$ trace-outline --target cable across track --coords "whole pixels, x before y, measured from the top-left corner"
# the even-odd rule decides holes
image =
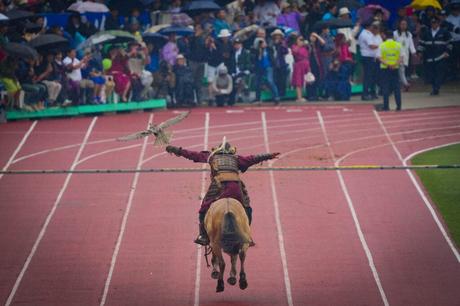
[[[291,166],[269,167],[259,167],[249,168],[248,171],[333,171],[380,170],[438,170],[443,169],[447,170],[460,169],[460,164],[452,164],[448,165],[409,165],[405,166],[385,165],[360,165],[338,166]],[[6,170],[0,171],[0,174],[5,175],[18,175],[51,174],[118,174],[141,173],[176,173],[199,172],[205,172],[210,170],[209,167],[203,168],[191,167],[189,168],[145,168],[137,169],[133,168],[119,169],[76,169],[72,170],[62,169],[21,170]]]

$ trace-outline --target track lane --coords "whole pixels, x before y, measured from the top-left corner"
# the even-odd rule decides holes
[[[460,298],[456,285],[460,280],[460,268],[432,218],[405,172],[360,172],[343,172],[345,180],[354,203],[363,229],[388,298],[390,305],[455,305]],[[391,146],[386,145],[369,150],[362,150],[356,154],[351,155],[341,164],[345,165],[358,164],[401,164]],[[400,134],[399,141],[409,141],[401,144],[401,147],[426,145],[432,142],[450,142],[452,137],[439,138],[428,141],[423,139],[440,133],[441,129],[419,133]],[[332,142],[333,149],[348,153],[361,148],[358,144],[351,142],[339,144]],[[338,139],[339,130],[328,124],[326,115],[326,125],[332,138]],[[373,131],[385,136],[377,120]],[[404,132],[406,128],[403,123],[398,132]],[[388,144],[388,139],[384,137],[381,144]],[[392,128],[394,134],[399,128]],[[410,139],[420,139],[414,143]],[[391,118],[387,114],[384,120]]]
[[[286,249],[291,276],[294,305],[376,305],[381,304],[379,294],[358,238],[336,176],[334,172],[295,172],[289,173],[275,172],[275,180],[280,200],[281,216],[286,238]],[[325,144],[321,132],[315,134],[313,140],[306,139],[311,135],[305,134],[305,140],[282,145],[271,144],[272,150],[286,152],[286,156],[275,163],[276,166],[289,166],[301,163],[316,166],[332,166],[332,160],[326,146],[317,147],[306,150],[297,150],[302,147],[310,147],[312,142]],[[270,112],[267,116],[268,127],[275,118],[279,118],[281,114]],[[315,115],[313,111],[309,113],[303,113],[303,117]],[[278,138],[269,134],[270,143]],[[313,123],[321,130],[317,118]]]
[[[17,292],[14,302],[18,303],[22,302],[37,305],[91,305],[97,303],[104,283],[104,275],[107,269],[107,262],[110,262],[111,252],[117,232],[132,174],[107,177],[100,175],[90,176],[76,175],[71,178],[57,209]],[[135,167],[136,156],[140,149],[121,152],[90,160],[77,166],[77,169],[95,168],[101,165],[108,168],[121,167]],[[120,116],[116,121],[118,131],[128,133],[145,128],[147,124],[148,114],[143,114],[135,120],[131,117]],[[114,119],[109,117],[101,117],[97,121],[88,141],[96,141],[106,137],[106,132],[114,129]],[[95,145],[94,147],[85,147],[79,160],[97,151],[107,150],[121,145],[114,141]],[[39,160],[45,159],[48,155],[42,155]],[[57,168],[56,163],[49,168]]]

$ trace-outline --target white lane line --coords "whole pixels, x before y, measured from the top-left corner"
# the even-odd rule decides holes
[[[105,305],[107,297],[110,284],[120,248],[124,235],[129,215],[134,197],[140,174],[140,172],[136,172],[134,176],[133,180],[131,184],[130,191],[127,204],[122,220],[119,233],[113,254],[111,260],[110,268],[106,280],[103,293],[101,299],[100,306]],[[143,141],[142,148],[138,160],[136,168],[140,170],[147,145],[148,137],[145,137]],[[147,127],[153,122],[153,114],[150,114],[148,122]]]
[[[425,195],[420,185],[413,174],[413,172],[409,170],[405,170],[420,196],[425,205],[429,211],[438,227],[442,235],[446,241],[452,251],[458,262],[460,262],[460,255],[458,251],[450,238],[441,222],[438,217],[430,202]],[[410,157],[416,154],[423,152],[427,150],[423,150],[414,153],[405,158],[403,158],[399,150],[396,146],[388,132],[380,117],[378,113],[374,109],[374,114],[379,124],[385,135],[402,164],[406,166],[408,161]],[[432,147],[434,149],[437,147]],[[443,146],[438,146],[439,147]]]
[[[379,291],[382,300],[384,305],[389,305],[388,301],[381,282],[376,266],[375,266],[372,254],[366,240],[356,213],[353,202],[350,195],[342,174],[340,170],[337,170],[336,173],[338,177],[342,190],[344,194],[354,222],[357,233],[365,253],[375,281]],[[320,111],[317,112],[318,119],[321,126],[322,132],[330,154],[336,166],[337,166],[337,161],[335,157],[335,154],[331,146],[323,118]]]
[[[9,306],[12,302],[22,280],[38,247],[46,232],[48,226],[57,209],[63,195],[66,190],[72,176],[72,173],[67,174],[67,175],[63,185],[61,188],[52,208],[47,216],[43,225],[24,264],[22,269],[18,276],[5,304],[5,306]],[[98,117],[94,117],[89,126],[86,133],[72,164],[70,170],[74,170],[92,131],[94,127]]]
[[[200,290],[201,270],[201,266],[202,248],[198,247],[197,249],[196,268],[195,286],[194,295],[194,306],[199,306]],[[209,126],[210,116],[209,112],[206,112],[205,117],[204,136],[203,149],[204,151],[208,150]],[[206,181],[206,177],[207,173],[202,171],[201,176],[201,187],[200,198],[203,199],[205,195]],[[206,168],[206,164],[202,164],[202,168]]]
[[[16,156],[19,152],[25,143],[29,136],[31,134],[37,123],[35,120],[24,135],[22,139],[9,159],[5,165],[2,170],[5,171],[8,169],[8,168],[13,162]],[[3,174],[0,174],[0,180],[3,176]]]
[[[287,302],[289,306],[293,306],[293,302],[291,288],[291,283],[288,270],[287,258],[286,253],[283,233],[280,215],[278,198],[276,189],[274,176],[273,171],[270,170],[269,172],[272,194],[275,216],[276,225],[277,229],[277,234],[281,259],[282,263],[284,276],[284,280],[286,292]],[[262,112],[261,115],[264,137],[265,149],[267,153],[270,152],[267,124],[265,112]],[[273,163],[270,159],[267,166],[271,167]]]

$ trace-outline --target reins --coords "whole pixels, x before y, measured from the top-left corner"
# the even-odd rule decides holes
[[[209,245],[205,245],[205,250],[204,255],[206,262],[208,268],[212,266],[209,263],[208,256],[212,253],[212,249]]]

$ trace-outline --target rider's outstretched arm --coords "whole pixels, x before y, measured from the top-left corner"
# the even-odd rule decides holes
[[[186,158],[196,162],[206,163],[209,156],[210,152],[206,151],[202,151],[200,152],[187,150],[180,147],[170,146],[170,145],[165,148],[168,153],[172,153],[178,156]]]
[[[276,158],[281,153],[268,153],[266,154],[262,154],[246,156],[238,156],[238,159],[240,171],[244,172],[250,167],[254,165],[262,162],[268,160]]]

